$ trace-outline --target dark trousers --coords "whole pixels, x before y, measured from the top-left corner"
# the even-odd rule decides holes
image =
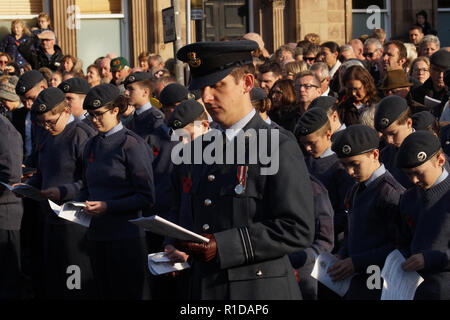
[[[302,294],[303,300],[318,300],[318,281],[311,276],[311,273],[315,263],[311,263],[297,269],[300,280],[299,284],[300,290]]]
[[[0,229],[0,299],[17,299],[21,298],[21,283],[20,250],[20,230],[6,230]]]
[[[99,292],[100,299],[120,299],[141,300],[150,298],[147,252],[144,238],[132,238],[112,241],[88,241],[89,251],[95,282]]]
[[[94,299],[99,297],[95,286],[91,263],[88,253],[88,245],[86,236],[87,228],[71,222],[62,221],[58,224],[46,223],[44,258],[46,265],[44,272],[45,286],[45,298],[56,299]]]

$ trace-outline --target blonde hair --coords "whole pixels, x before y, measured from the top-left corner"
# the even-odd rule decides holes
[[[309,33],[305,35],[304,40],[308,41],[314,44],[320,45],[321,40],[319,35],[315,33]]]
[[[284,67],[286,74],[291,75],[295,77],[295,75],[301,72],[309,70],[308,69],[307,64],[303,61],[292,61],[294,62],[290,62],[286,63]]]
[[[14,34],[14,30],[13,29],[16,24],[21,24],[23,28],[23,34],[27,34],[27,35],[31,36],[31,33],[23,21],[23,20],[20,19],[16,19],[11,21],[11,33]]]

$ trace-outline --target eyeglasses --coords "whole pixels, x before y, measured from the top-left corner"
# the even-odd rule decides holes
[[[316,58],[314,57],[303,57],[303,60],[306,61],[310,61],[314,62]]]
[[[52,120],[39,121],[38,124],[39,125],[43,127],[54,127],[58,122],[60,118],[63,113],[62,111],[57,119],[52,121]]]
[[[373,58],[373,55],[376,53],[374,52],[370,53],[363,53],[363,56],[367,58],[368,57]]]
[[[299,90],[303,87],[306,89],[304,90],[308,90],[312,88],[312,87],[316,88],[320,88],[318,86],[311,84],[297,84],[296,83],[295,88]]]
[[[98,120],[101,119],[106,112],[111,111],[109,108],[108,110],[107,110],[103,112],[89,112],[89,111],[84,114],[86,118],[88,118],[92,120],[94,119]]]

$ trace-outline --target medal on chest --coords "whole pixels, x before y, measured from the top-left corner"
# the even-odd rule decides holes
[[[237,169],[237,177],[238,183],[235,188],[235,193],[238,195],[240,195],[244,193],[245,191],[247,179],[247,176],[248,166],[238,166]]]

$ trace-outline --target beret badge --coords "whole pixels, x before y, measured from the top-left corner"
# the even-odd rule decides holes
[[[44,112],[46,110],[47,106],[44,104],[40,104],[42,105],[39,105],[38,109],[40,112]]]
[[[194,100],[195,100],[195,95],[192,93],[188,93],[187,97],[189,98],[187,99]]]
[[[199,58],[197,58],[197,54],[194,52],[190,52],[187,54],[188,60],[188,62],[191,67],[196,68],[200,66],[201,64],[201,59]]]
[[[418,161],[423,162],[427,159],[427,155],[426,153],[422,151],[423,152],[419,152],[417,155],[417,157]]]
[[[308,129],[304,127],[300,127],[300,133],[303,135],[307,135],[309,131]]]
[[[70,88],[71,87],[67,84],[66,83],[63,87],[63,91],[68,92]]]
[[[128,81],[130,82],[134,82],[136,80],[135,75],[134,77],[133,75],[129,77]]]
[[[174,120],[173,125],[175,128],[180,128],[182,125],[181,121],[179,120]]]
[[[350,146],[348,145],[344,145],[342,148],[342,153],[346,155],[350,154],[352,150]]]
[[[382,118],[380,121],[380,123],[383,128],[387,128],[388,127],[390,122],[388,118]]]
[[[23,86],[19,88],[21,93],[25,93],[26,92],[26,88],[27,87]]]
[[[92,102],[93,107],[97,107],[96,108],[101,106],[101,101],[97,99]]]

